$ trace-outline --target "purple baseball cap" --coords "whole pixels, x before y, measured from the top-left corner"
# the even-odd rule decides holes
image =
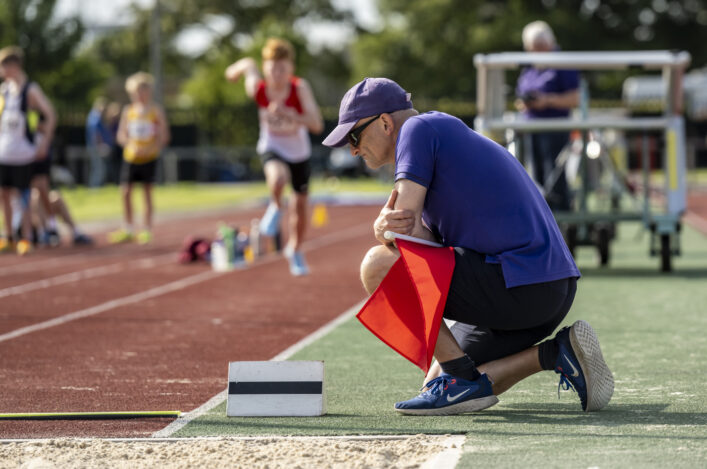
[[[360,119],[384,113],[390,113],[400,110],[413,108],[411,95],[395,82],[386,78],[366,78],[349,89],[342,99],[339,112],[338,126],[324,139],[323,144],[332,147],[340,147],[348,144],[347,135]]]

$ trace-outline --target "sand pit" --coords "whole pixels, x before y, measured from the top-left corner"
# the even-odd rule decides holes
[[[459,447],[459,439],[445,435],[415,435],[400,437],[339,437],[333,438],[311,437],[217,438],[153,440],[58,439],[13,441],[0,443],[0,468],[46,469],[55,468],[85,468],[106,467],[125,469],[138,467],[189,468],[195,467],[267,469],[284,468],[334,468],[338,469],[361,468],[419,468],[428,466],[435,457],[444,451],[453,451]]]

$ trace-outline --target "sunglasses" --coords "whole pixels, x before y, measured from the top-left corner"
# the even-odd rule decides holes
[[[360,142],[360,138],[361,134],[366,127],[379,118],[382,115],[380,114],[374,118],[370,120],[364,124],[356,128],[349,132],[347,136],[349,144],[354,148],[358,146]]]

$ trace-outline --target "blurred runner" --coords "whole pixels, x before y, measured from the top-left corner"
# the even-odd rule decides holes
[[[33,165],[34,161],[43,162],[48,156],[49,150],[56,124],[55,111],[39,85],[29,79],[23,69],[23,50],[15,46],[9,46],[0,50],[0,74],[5,79],[0,88],[0,183],[4,216],[5,238],[0,238],[0,252],[16,251],[19,255],[27,254],[33,248],[30,242],[31,230],[29,217],[25,217],[20,236],[15,239],[12,232],[12,195],[18,190],[24,209],[30,210],[30,189],[33,173]],[[44,121],[39,134],[34,132],[30,119],[30,111],[36,111]],[[48,182],[41,178],[40,187],[48,188]],[[51,208],[47,209],[51,217]]]
[[[155,180],[157,160],[161,151],[170,139],[168,124],[163,109],[151,99],[154,80],[152,76],[143,72],[139,72],[127,78],[126,87],[132,103],[127,105],[122,114],[117,137],[118,141],[124,148],[121,175],[121,187],[124,211],[124,225],[122,229],[109,234],[109,242],[114,243],[128,242],[134,240],[132,203],[131,196],[133,184],[140,181],[143,185],[145,206],[144,225],[136,238],[138,243],[143,244],[149,243],[152,238],[153,205],[152,200],[152,186]]]
[[[257,147],[263,165],[271,199],[259,227],[260,233],[271,237],[278,234],[282,208],[282,195],[285,184],[290,180],[295,196],[294,210],[290,210],[290,229],[288,243],[284,252],[289,261],[291,275],[308,275],[309,269],[301,251],[301,247],[307,227],[308,185],[311,170],[310,166],[311,146],[308,133],[320,134],[323,129],[322,116],[309,85],[305,80],[294,75],[294,64],[295,54],[293,46],[285,40],[270,38],[262,50],[263,72],[262,78],[254,58],[243,58],[228,67],[225,74],[229,81],[236,82],[245,75],[245,89],[248,96],[255,100],[259,108],[260,134]]]

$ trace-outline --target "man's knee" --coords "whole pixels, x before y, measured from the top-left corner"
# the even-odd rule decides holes
[[[398,254],[386,246],[380,245],[372,248],[367,252],[361,264],[360,273],[362,282],[364,287],[369,294],[372,294],[384,278],[398,257]]]

